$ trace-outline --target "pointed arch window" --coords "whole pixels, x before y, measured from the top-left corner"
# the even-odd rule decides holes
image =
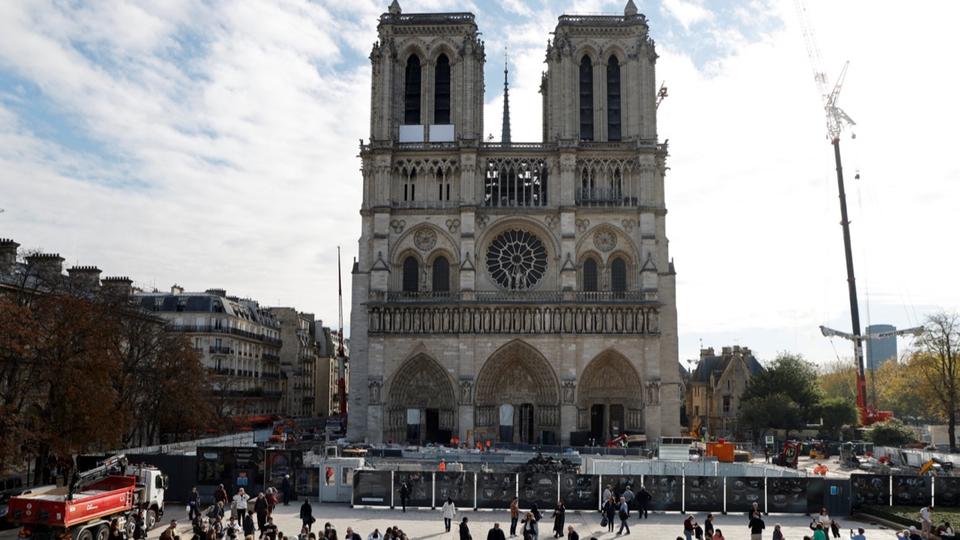
[[[592,258],[587,258],[584,262],[582,272],[582,291],[593,292],[598,291],[598,272],[596,261]]]
[[[450,124],[451,102],[451,72],[449,59],[445,54],[441,54],[437,59],[435,69],[434,94],[434,124]]]
[[[405,69],[404,88],[404,125],[417,125],[421,123],[421,65],[419,57],[414,54],[408,58]]]
[[[417,260],[414,256],[409,256],[404,259],[402,266],[402,288],[403,292],[419,292],[419,264]]]
[[[621,141],[621,84],[620,67],[619,62],[616,56],[611,56],[607,65],[607,109],[608,141]]]
[[[579,94],[580,98],[579,109],[580,140],[589,141],[594,140],[593,131],[594,126],[593,117],[593,70],[591,58],[585,55],[580,62],[579,81]]]
[[[450,292],[450,272],[448,260],[444,256],[439,256],[433,261],[432,268],[432,290],[435,292]]]
[[[624,292],[627,290],[626,263],[622,258],[618,257],[611,262],[611,290],[614,292]]]

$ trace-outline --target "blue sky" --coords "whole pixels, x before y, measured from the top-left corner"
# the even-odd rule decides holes
[[[166,289],[175,282],[193,290],[217,287],[273,305],[292,305],[333,323],[336,315],[336,245],[344,246],[344,268],[357,250],[360,186],[357,142],[369,135],[369,52],[385,2],[269,0],[63,3],[24,1],[0,2],[0,194],[0,237],[13,237],[26,247],[61,252],[70,264],[97,264],[109,274],[131,275],[141,287]],[[679,274],[681,360],[695,355],[699,345],[748,345],[767,360],[780,350],[799,351],[821,362],[848,354],[846,344],[832,346],[815,331],[818,324],[848,327],[843,264],[831,156],[793,2],[666,0],[636,2],[648,18],[659,51],[658,76],[671,90],[660,111],[659,136],[671,142],[668,180],[668,234]],[[848,171],[861,170],[863,180],[850,187],[858,276],[865,320],[912,326],[933,309],[957,310],[960,289],[952,282],[960,255],[942,244],[955,241],[960,169],[953,159],[958,75],[941,64],[943,51],[956,49],[949,22],[957,18],[958,5],[929,1],[903,6],[865,1],[809,1],[809,11],[831,78],[847,58],[852,62],[841,102],[858,123],[858,140],[843,143]],[[503,48],[510,46],[513,139],[540,139],[539,81],[546,42],[560,13],[622,13],[624,1],[401,1],[404,11],[473,11],[487,50],[485,132],[500,135]]]

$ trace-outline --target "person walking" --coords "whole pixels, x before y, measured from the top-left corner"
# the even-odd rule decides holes
[[[410,494],[410,489],[408,484],[406,481],[402,481],[400,485],[399,491],[401,503],[402,510],[405,514],[406,509],[407,501]]]
[[[207,513],[207,516],[211,524],[212,525],[216,525],[221,524],[224,514],[223,501],[217,501],[210,509]]]
[[[815,517],[815,522],[821,525],[825,533],[830,528],[832,521],[825,507],[822,507],[820,513]]]
[[[199,507],[200,503],[200,497],[196,486],[194,486],[188,496],[187,504],[188,508],[188,517],[191,521],[195,519],[200,515],[200,511]]]
[[[226,507],[228,503],[228,495],[223,485],[224,484],[219,484],[214,493],[214,501],[223,503],[224,507]]]
[[[685,540],[692,540],[696,524],[695,519],[693,515],[689,515],[684,519],[683,524],[683,533]]]
[[[510,504],[510,536],[511,538],[516,536],[516,529],[520,514],[518,501],[518,497],[514,497]]]
[[[711,540],[725,540],[725,538],[722,533],[721,529],[716,529],[713,536]]]
[[[459,540],[473,540],[469,530],[468,525],[468,517],[464,516],[459,526]]]
[[[281,491],[283,503],[284,506],[288,506],[289,502],[292,498],[292,485],[289,474],[285,474],[282,480],[281,485]]]
[[[451,524],[452,520],[456,518],[456,507],[452,499],[449,496],[442,506],[441,511],[444,522],[446,532],[450,532],[451,528]]]
[[[781,530],[781,525],[779,524],[775,524],[772,536],[772,540],[785,540],[783,534]]]
[[[233,502],[236,506],[237,519],[242,522],[247,513],[248,508],[249,496],[241,486],[233,498]]]
[[[604,489],[602,493],[602,498],[600,500],[605,501],[612,497],[614,494],[612,490],[612,484],[608,484]]]
[[[712,539],[714,532],[714,524],[713,522],[714,518],[711,512],[710,514],[707,515],[703,528],[704,528],[705,538],[709,540]]]
[[[269,510],[269,504],[264,493],[262,492],[258,494],[258,495],[253,507],[257,517],[257,528],[261,531],[261,535],[270,513]]]
[[[254,520],[251,514],[245,512],[242,522],[242,529],[245,537],[253,538],[254,534],[256,530]]]
[[[827,540],[828,538],[826,533],[823,527],[820,523],[814,523],[811,527],[813,530],[813,537],[812,535],[813,540]]]
[[[642,517],[644,519],[648,519],[648,513],[647,508],[652,499],[651,495],[642,484],[636,496],[638,508],[638,518]]]
[[[554,525],[553,529],[555,538],[561,538],[564,534],[565,510],[565,506],[563,500],[558,500],[557,504],[554,509],[553,515],[554,521]]]
[[[312,507],[309,501],[309,499],[305,498],[299,512],[300,518],[302,522],[302,527],[306,528],[308,533],[311,532],[312,525],[316,520],[312,513]]]
[[[751,540],[762,540],[762,533],[765,528],[765,524],[761,517],[759,512],[754,512],[751,517],[748,527],[751,533]]]
[[[623,498],[627,504],[628,508],[632,508],[634,506],[636,497],[631,485],[628,484],[622,494]]]
[[[931,508],[928,506],[923,506],[919,512],[919,515],[921,523],[921,529],[925,537],[931,532],[932,523]]]
[[[629,515],[630,510],[625,498],[622,495],[620,499],[619,510],[620,527],[617,535],[623,534],[624,529],[626,529],[626,534],[630,534],[630,531],[628,523]]]
[[[538,524],[532,512],[527,512],[525,516],[522,528],[522,536],[523,540],[538,540],[539,537],[538,532]]]
[[[602,511],[608,532],[613,532],[615,527],[614,523],[619,509],[619,506],[613,496],[611,495],[604,504]]]
[[[498,523],[494,523],[493,527],[488,531],[487,540],[505,540],[505,535],[503,531],[500,527]]]
[[[579,536],[574,529],[572,525],[571,525],[567,527],[567,540],[579,540]]]

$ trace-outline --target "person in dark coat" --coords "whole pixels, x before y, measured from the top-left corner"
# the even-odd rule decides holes
[[[219,484],[214,493],[214,501],[223,503],[224,507],[226,507],[228,503],[228,496],[227,492],[224,487],[223,484]]]
[[[257,497],[254,507],[254,510],[257,516],[257,526],[258,530],[262,531],[267,521],[269,514],[269,505],[265,495],[261,492]]]
[[[292,488],[289,475],[284,475],[281,485],[282,499],[285,506],[289,504],[291,497]]]
[[[638,510],[638,518],[648,519],[648,514],[647,508],[652,498],[651,494],[647,491],[643,485],[641,485],[639,491],[636,495]]]
[[[312,513],[312,507],[309,502],[309,500],[305,498],[299,512],[302,523],[302,527],[306,528],[308,533],[311,532],[312,524],[316,521]]]
[[[607,524],[607,532],[614,532],[614,525],[619,506],[612,495],[604,504],[602,511]]]
[[[461,522],[459,526],[459,540],[472,540],[469,529],[467,524],[468,522],[468,517],[463,517]]]
[[[574,529],[572,525],[567,527],[567,540],[579,540],[579,536]]]
[[[200,515],[200,497],[196,487],[193,487],[190,494],[188,495],[188,499],[187,503],[188,507],[188,519],[193,520]]]
[[[408,484],[406,481],[402,481],[400,485],[399,491],[402,509],[402,513],[406,511],[406,506],[408,498],[410,494],[410,489]]]
[[[487,540],[505,540],[505,533],[500,527],[498,523],[494,523],[493,527],[488,531]]]
[[[554,509],[553,515],[554,521],[554,538],[561,538],[564,534],[565,510],[565,506],[562,500],[558,500],[557,504]]]
[[[256,530],[254,521],[252,515],[248,513],[245,513],[242,522],[242,527],[244,536],[253,536]]]

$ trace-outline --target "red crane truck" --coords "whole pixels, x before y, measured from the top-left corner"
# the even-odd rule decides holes
[[[23,540],[106,540],[109,535],[110,521],[119,518],[121,528],[132,534],[136,514],[141,513],[146,530],[152,528],[162,516],[166,477],[157,468],[146,466],[128,466],[125,457],[121,455],[110,458],[98,467],[75,475],[68,486],[42,486],[10,499],[8,519],[20,527],[19,538]]]

